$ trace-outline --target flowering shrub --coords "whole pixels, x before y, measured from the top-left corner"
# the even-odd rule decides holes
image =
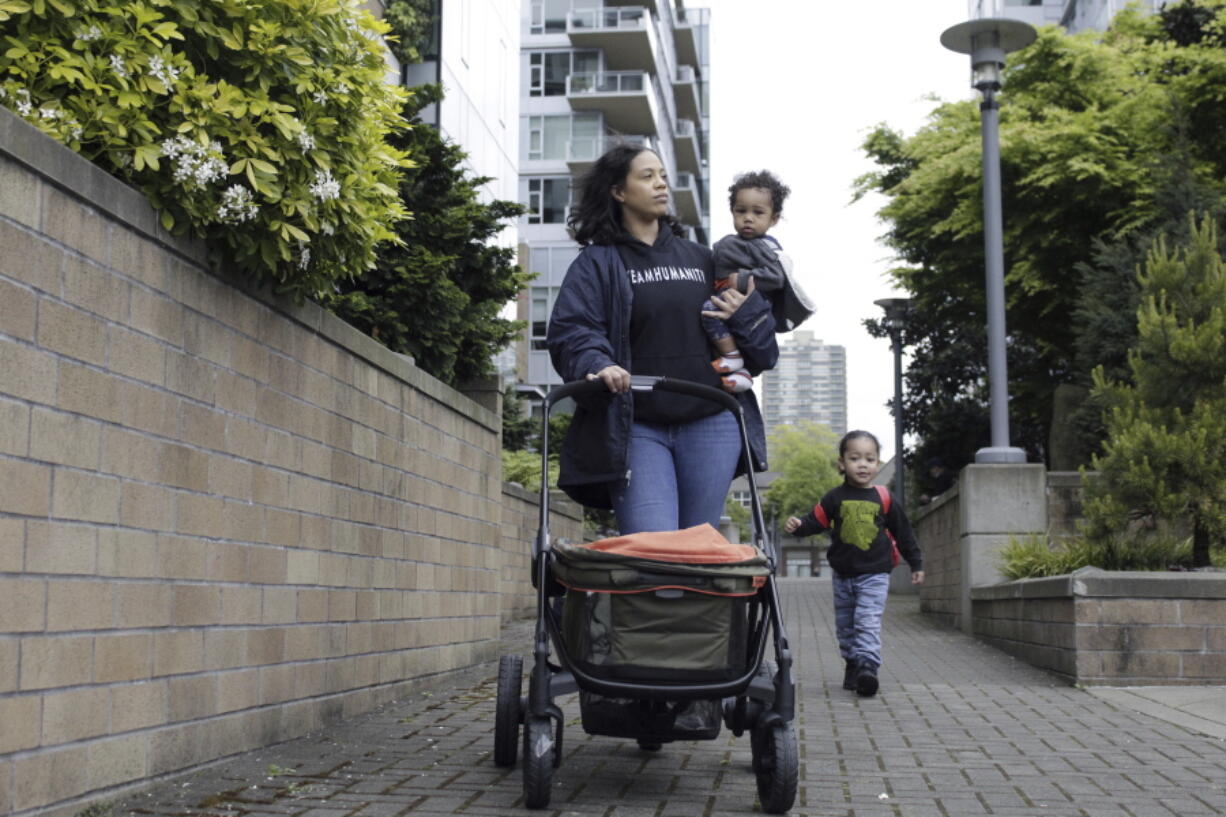
[[[385,82],[383,27],[353,0],[135,0],[121,4],[92,0],[0,0],[0,102],[52,137],[145,192],[169,231],[206,238],[219,252],[218,267],[242,271],[299,296],[313,296],[374,265],[376,244],[396,238],[393,225],[408,214],[398,194],[399,168],[411,163],[385,139],[405,126],[400,114],[407,92]]]

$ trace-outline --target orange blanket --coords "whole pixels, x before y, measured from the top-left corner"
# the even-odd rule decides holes
[[[581,546],[594,550],[665,562],[700,564],[714,564],[742,562],[755,557],[758,551],[751,545],[733,544],[708,523],[676,531],[646,532],[598,540]]]

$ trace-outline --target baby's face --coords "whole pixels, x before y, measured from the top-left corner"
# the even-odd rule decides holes
[[[742,188],[736,192],[734,202],[731,209],[735,229],[740,238],[749,239],[762,237],[777,223],[779,216],[773,209],[770,191],[763,188]]]

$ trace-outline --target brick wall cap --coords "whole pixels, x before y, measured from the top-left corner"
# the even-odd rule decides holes
[[[1092,567],[1085,567],[1071,574],[1035,579],[1018,580],[991,586],[972,588],[971,600],[982,601],[1030,598],[1072,597],[1180,598],[1213,599],[1226,599],[1226,572],[1178,572],[1106,571]]]

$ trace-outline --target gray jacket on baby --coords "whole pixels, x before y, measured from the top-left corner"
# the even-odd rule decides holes
[[[777,240],[769,235],[753,239],[745,239],[735,234],[730,234],[716,242],[712,249],[716,278],[725,278],[734,272],[748,273],[739,277],[737,288],[742,292],[746,291],[749,276],[753,276],[756,289],[766,296],[771,305],[777,332],[785,332],[796,328],[816,310],[813,303],[792,277],[792,263]]]

